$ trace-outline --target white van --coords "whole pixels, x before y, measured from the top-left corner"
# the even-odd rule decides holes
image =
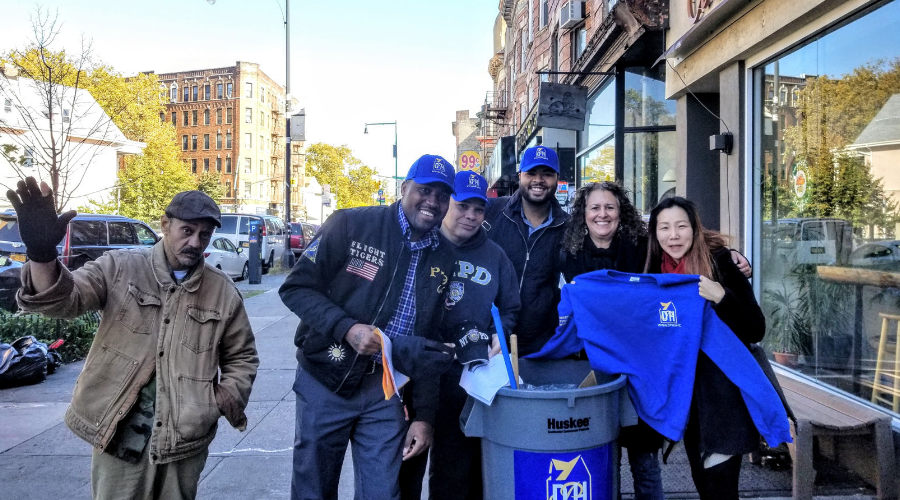
[[[284,250],[285,238],[289,238],[289,231],[278,217],[264,215],[244,214],[222,213],[221,218],[222,227],[216,229],[215,234],[226,237],[236,246],[245,249],[249,249],[249,228],[251,219],[260,221],[261,233],[260,237],[261,245],[260,257],[262,261],[263,273],[267,273],[274,263],[280,260]]]
[[[790,219],[779,219],[777,226],[773,229],[769,220],[764,223],[764,237],[774,239],[775,252],[785,264],[836,265],[843,265],[847,263],[853,245],[851,224],[848,220],[833,218],[794,218]]]

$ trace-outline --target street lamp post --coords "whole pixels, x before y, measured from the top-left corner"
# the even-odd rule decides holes
[[[395,138],[393,149],[393,154],[395,161],[395,173],[394,177],[395,189],[395,199],[399,199],[400,197],[398,169],[398,161],[397,122],[396,120],[392,122],[366,123],[365,125],[364,134],[368,134],[368,126],[392,125],[394,126]]]
[[[291,220],[291,165],[290,110],[290,27],[289,6],[290,0],[285,0],[284,18],[285,32],[286,67],[285,104],[285,140],[286,144],[285,167],[285,209],[284,216],[286,227],[289,233]],[[282,255],[282,265],[288,268],[292,268],[294,263],[294,255],[290,248],[290,237],[288,233],[284,239],[284,251]],[[210,5],[214,5],[217,0],[206,0]]]

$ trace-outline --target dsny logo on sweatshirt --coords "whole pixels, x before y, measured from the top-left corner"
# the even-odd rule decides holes
[[[676,308],[673,301],[668,302],[660,302],[659,317],[660,322],[657,326],[664,327],[678,327],[682,326],[678,322]]]

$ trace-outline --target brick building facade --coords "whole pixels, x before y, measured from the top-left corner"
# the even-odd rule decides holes
[[[494,55],[487,65],[494,84],[483,106],[482,140],[487,150],[485,175],[500,195],[514,187],[517,159],[527,147],[542,144],[555,148],[560,155],[561,179],[576,187],[591,181],[613,178],[630,188],[641,209],[652,205],[675,185],[670,180],[668,160],[670,136],[675,131],[673,103],[665,103],[665,71],[653,62],[663,51],[663,34],[668,21],[668,0],[501,0],[494,30]],[[543,90],[545,104],[551,93],[549,86],[541,84],[556,84],[552,93],[571,91],[588,97],[572,115],[585,118],[575,126],[560,127],[548,125],[539,104]]]
[[[182,158],[196,176],[211,172],[218,175],[225,190],[225,197],[219,201],[224,211],[283,215],[285,141],[285,90],[261,70],[258,64],[238,61],[235,66],[160,74],[159,81],[168,92],[169,100],[166,113],[160,117],[173,123],[182,151]],[[297,180],[292,188],[291,201],[292,207],[302,207],[303,165],[303,142],[292,142],[292,178]],[[292,215],[301,215],[293,208]]]

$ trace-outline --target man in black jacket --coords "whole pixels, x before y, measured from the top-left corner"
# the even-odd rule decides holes
[[[412,422],[407,426],[401,401],[397,398],[385,399],[379,353],[381,344],[374,331],[377,327],[388,337],[415,335],[438,341],[444,291],[455,264],[455,251],[437,229],[447,212],[454,179],[454,167],[440,156],[424,155],[413,164],[401,188],[402,200],[388,207],[365,207],[337,211],[328,219],[279,289],[283,302],[302,319],[296,335],[298,368],[293,390],[297,393],[292,499],[337,499],[338,480],[348,441],[352,441],[357,498],[399,499],[398,475],[401,461],[418,455],[429,447],[438,401],[439,376],[414,378],[406,394]]]
[[[559,171],[558,157],[553,149],[543,146],[535,146],[524,151],[519,173],[519,188],[514,195],[493,200],[484,221],[489,237],[503,249],[513,264],[519,283],[521,309],[513,333],[517,334],[520,357],[538,351],[553,334],[558,323],[559,284],[560,274],[558,263],[560,244],[569,215],[562,209],[555,197]]]
[[[475,172],[461,171],[455,176],[455,190],[448,212],[441,225],[440,233],[456,246],[458,261],[449,283],[445,306],[447,310],[443,322],[444,342],[456,344],[458,358],[441,378],[440,404],[435,423],[433,445],[430,453],[429,500],[473,500],[482,498],[481,439],[466,437],[460,429],[459,420],[468,395],[459,385],[464,367],[462,363],[471,362],[476,358],[483,361],[500,352],[500,345],[495,332],[491,310],[492,305],[497,305],[504,332],[512,332],[520,306],[517,277],[511,263],[501,248],[490,240],[482,227],[487,201],[486,192],[488,185],[486,179]],[[424,454],[415,459],[406,461],[401,469],[402,500],[419,500],[428,457]],[[474,341],[460,338],[473,331],[484,336]],[[467,356],[462,350],[473,349],[477,353]]]

